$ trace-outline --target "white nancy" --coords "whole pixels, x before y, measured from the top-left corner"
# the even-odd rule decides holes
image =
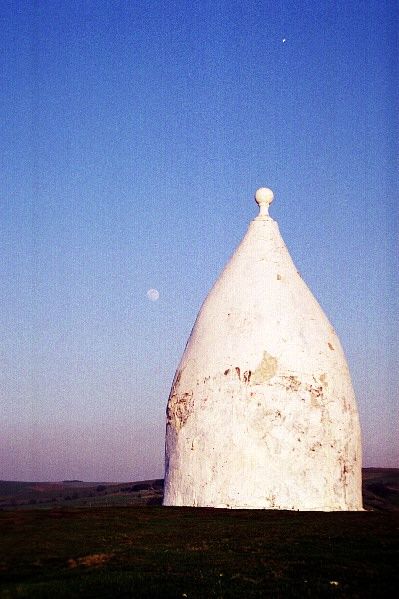
[[[301,510],[361,510],[361,436],[355,398],[345,357],[337,336],[318,303],[300,276],[280,235],[277,223],[268,216],[268,207],[273,199],[273,191],[263,188],[256,192],[256,200],[260,207],[259,216],[252,221],[245,236],[207,297],[200,311],[174,379],[167,410],[166,461],[164,505],[172,505]]]

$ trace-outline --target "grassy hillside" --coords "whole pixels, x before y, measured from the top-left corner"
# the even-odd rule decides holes
[[[387,511],[388,510],[399,510],[399,469],[390,469],[368,468],[363,470],[363,490],[364,506],[368,509]]]
[[[49,483],[0,481],[0,509],[25,509],[34,507],[45,508],[61,506],[80,507],[158,505],[162,503],[163,479],[157,479],[137,482],[121,483],[114,483],[71,481],[65,481],[58,483]],[[399,469],[385,469],[369,468],[363,470],[363,487],[364,505],[367,510],[390,511],[399,510]]]
[[[399,470],[364,469],[364,499],[367,512],[294,512],[251,510],[224,510],[193,508],[165,508],[158,505],[162,501],[163,481],[159,479],[132,483],[85,483],[81,481],[65,481],[58,483],[0,482],[0,599],[27,598],[61,598],[185,597],[192,598],[217,597],[221,599],[251,597],[394,597],[398,588],[399,538]]]
[[[20,482],[0,481],[0,509],[52,508],[59,506],[81,507],[85,506],[89,507],[104,506],[142,505],[161,504],[163,492],[163,479],[154,479],[156,480],[125,483],[114,483],[71,481],[65,481],[57,483]]]
[[[45,510],[3,510],[0,515],[0,598],[113,598],[134,597],[187,598],[308,597],[394,597],[399,583],[397,564],[399,560],[399,512],[351,512],[320,513],[252,510],[223,510],[196,508],[140,507],[75,508],[57,508]]]

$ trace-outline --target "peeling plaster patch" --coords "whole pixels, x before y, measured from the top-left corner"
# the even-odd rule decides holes
[[[175,428],[176,431],[180,430],[186,422],[193,408],[193,391],[182,393],[176,393],[176,390],[181,378],[181,371],[178,371],[175,376],[167,406],[167,423]]]
[[[169,400],[167,410],[167,422],[171,425],[178,431],[184,426],[193,408],[193,392],[191,391],[187,393],[172,395]]]
[[[286,388],[287,390],[297,392],[301,386],[301,382],[296,376],[290,375],[289,377],[285,377],[286,379]]]
[[[255,371],[253,372],[251,380],[253,384],[261,384],[266,382],[274,376],[277,370],[277,359],[269,354],[266,350],[263,355],[263,359]]]
[[[326,387],[328,387],[328,384],[326,380],[326,373],[324,373],[320,375],[319,379],[322,384]]]
[[[323,399],[323,388],[321,387],[314,387],[310,384],[307,389],[310,394],[312,407],[319,408],[322,404],[318,401]]]

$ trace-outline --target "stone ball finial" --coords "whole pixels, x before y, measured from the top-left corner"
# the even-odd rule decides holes
[[[259,216],[268,216],[268,209],[274,198],[274,195],[272,190],[268,188],[259,188],[256,192],[255,196],[255,200],[259,206],[260,209]]]

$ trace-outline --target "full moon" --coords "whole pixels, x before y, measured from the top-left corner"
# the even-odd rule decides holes
[[[148,290],[146,295],[149,300],[154,302],[158,300],[160,295],[158,290],[152,288]]]

